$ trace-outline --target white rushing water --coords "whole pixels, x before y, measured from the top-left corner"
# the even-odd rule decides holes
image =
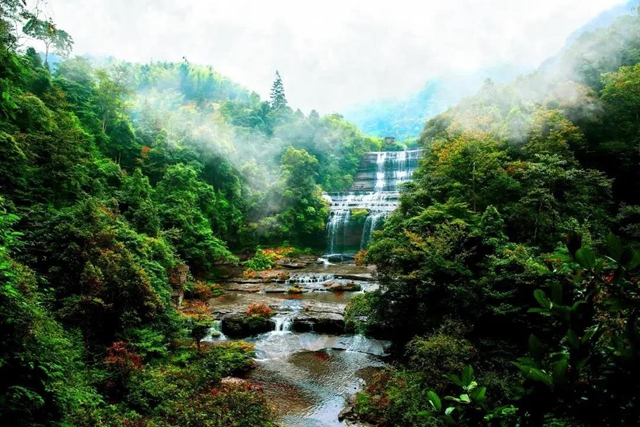
[[[271,319],[275,322],[275,329],[272,333],[280,334],[290,332],[293,324],[293,317],[289,315],[282,314],[278,314]]]
[[[227,340],[227,336],[223,334],[221,330],[221,320],[215,320],[212,326],[209,330],[207,335],[202,340],[202,342],[207,342],[222,341]]]
[[[330,205],[331,215],[327,224],[327,254],[333,254],[355,253],[359,249],[366,249],[374,231],[381,228],[387,216],[398,207],[400,192],[403,185],[411,180],[413,173],[417,167],[422,150],[409,150],[394,152],[372,152],[367,154],[361,171],[356,177],[357,182],[353,187],[358,189],[351,192],[333,194],[324,196]],[[354,214],[355,210],[366,210],[366,218],[358,217]]]

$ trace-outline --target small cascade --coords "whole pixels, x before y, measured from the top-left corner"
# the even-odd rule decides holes
[[[290,332],[293,324],[293,317],[285,315],[275,315],[272,319],[275,323],[275,329],[272,333],[280,334]]]
[[[360,244],[361,249],[365,249],[370,241],[373,231],[380,229],[384,220],[388,214],[385,212],[372,212],[366,219],[365,221]]]
[[[366,154],[361,167],[354,180],[352,191],[345,193],[336,193],[323,195],[329,203],[331,210],[330,218],[327,224],[327,255],[351,255],[361,249],[366,249],[374,231],[380,229],[388,215],[396,209],[399,203],[399,198],[403,185],[411,180],[413,173],[418,168],[418,162],[422,154],[422,150],[409,150],[393,152],[371,152]]]
[[[212,326],[209,330],[207,334],[202,340],[204,342],[223,341],[228,338],[222,333],[221,328],[221,320],[215,320]]]
[[[333,274],[313,273],[293,273],[285,282],[285,286],[294,286],[292,285],[300,286],[306,288],[324,289],[324,284],[328,282],[333,281],[335,277]]]

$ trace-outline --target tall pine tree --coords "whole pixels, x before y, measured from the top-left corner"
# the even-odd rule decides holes
[[[272,86],[270,94],[271,100],[270,105],[273,110],[278,110],[283,108],[287,106],[287,102],[281,77],[278,71],[276,71],[276,78]]]

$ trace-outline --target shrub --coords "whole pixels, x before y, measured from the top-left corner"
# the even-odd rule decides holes
[[[422,416],[423,409],[429,405],[427,393],[418,375],[409,371],[398,371],[391,368],[376,375],[364,391],[357,394],[354,407],[360,419],[374,425],[387,427],[398,426],[427,427],[444,426],[439,420]]]
[[[440,332],[429,336],[414,338],[406,347],[410,367],[422,376],[431,389],[440,394],[448,391],[451,387],[451,383],[446,379],[445,375],[454,372],[459,372],[476,356],[476,351],[473,345],[466,339]]]
[[[202,281],[196,281],[188,284],[185,290],[185,296],[188,298],[192,298],[201,300],[205,301],[210,299],[221,295],[223,291],[220,285],[209,283]]]
[[[140,371],[143,365],[141,356],[129,350],[127,343],[121,341],[113,343],[107,350],[107,356],[104,361],[107,369],[110,375],[106,385],[109,392],[116,395],[121,393],[128,388],[130,377],[136,372]]]
[[[271,252],[264,253],[266,252],[258,248],[253,258],[243,263],[248,269],[256,271],[268,270],[275,266],[275,262],[276,256]]]
[[[348,303],[344,313],[345,329],[350,332],[356,332],[362,334],[367,334],[370,324],[370,316],[372,312],[371,306],[373,295],[372,293],[362,293],[353,296]]]
[[[268,318],[273,315],[273,311],[268,305],[261,303],[252,303],[247,310],[247,316],[258,316]]]
[[[249,383],[224,385],[196,395],[188,402],[175,402],[175,421],[158,425],[163,426],[191,427],[189,426],[216,427],[240,426],[245,427],[277,427],[275,411],[268,405],[265,397],[259,388]]]
[[[370,212],[368,209],[364,209],[356,208],[355,209],[351,209],[351,221],[356,224],[364,224],[365,220],[369,216]]]
[[[354,256],[355,265],[358,266],[363,266],[367,265],[366,260],[367,251],[364,249],[360,249]]]

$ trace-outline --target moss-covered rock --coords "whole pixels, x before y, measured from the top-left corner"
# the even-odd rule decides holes
[[[222,319],[221,324],[222,332],[226,335],[233,338],[243,338],[271,331],[275,328],[275,323],[268,317],[257,315],[233,314]]]

